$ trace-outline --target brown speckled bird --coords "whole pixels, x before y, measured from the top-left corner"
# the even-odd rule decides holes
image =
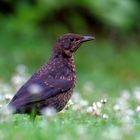
[[[83,36],[76,34],[68,33],[70,34],[65,34],[57,40],[57,41],[54,47],[52,56],[47,64],[43,65],[27,82],[23,85],[15,95],[9,104],[10,106],[14,108],[14,113],[28,113],[30,114],[34,109],[38,115],[39,114],[40,114],[42,109],[46,107],[52,107],[56,109],[57,111],[61,111],[65,106],[71,97],[72,95],[76,80],[76,72],[74,63],[73,56],[75,52],[83,42],[84,42],[95,39],[91,36]]]

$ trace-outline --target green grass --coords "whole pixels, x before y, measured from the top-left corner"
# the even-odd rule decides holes
[[[87,43],[81,47],[75,55],[75,59],[77,70],[78,77],[77,81],[77,85],[75,91],[79,92],[83,99],[85,99],[89,102],[89,106],[92,105],[92,102],[98,101],[103,98],[107,98],[108,100],[107,104],[104,105],[101,111],[103,115],[104,113],[108,115],[108,119],[106,120],[101,117],[97,117],[94,115],[83,113],[82,112],[83,107],[79,112],[72,109],[71,107],[63,113],[59,113],[51,118],[40,116],[39,115],[33,123],[28,115],[13,115],[6,120],[0,122],[0,140],[32,140],[30,139],[37,140],[41,139],[50,140],[61,140],[94,139],[100,140],[104,139],[111,140],[138,140],[140,137],[139,129],[140,131],[140,118],[139,114],[135,110],[139,103],[134,96],[134,89],[140,85],[140,68],[139,64],[140,56],[140,49],[137,43],[128,43],[122,44],[126,47],[120,50],[116,49],[117,46],[112,42],[110,41],[97,40],[95,44],[94,42]],[[16,65],[23,64],[27,66],[29,75],[35,71],[39,66],[47,61],[50,55],[52,42],[48,42],[43,39],[36,39],[35,37],[32,39],[24,38],[14,39],[10,37],[7,43],[6,36],[1,37],[2,45],[0,49],[0,80],[11,85],[10,79],[15,72]],[[122,111],[113,111],[113,106],[118,103],[116,102],[122,98],[124,102],[124,97],[122,97],[122,90],[125,89],[130,91],[130,96],[127,102],[129,107],[124,109]],[[125,113],[130,109],[134,113],[132,116]],[[131,118],[127,121],[127,116]],[[121,121],[126,117],[126,121]]]
[[[57,114],[57,116],[48,119],[48,120],[42,117],[38,117],[33,123],[29,118],[29,116],[21,115],[16,115],[11,118],[11,121],[5,122],[6,123],[1,123],[0,128],[0,138],[5,140],[9,140],[9,139],[13,140],[17,139],[24,140],[24,139],[28,140],[32,139],[36,140],[41,139],[48,139],[53,140],[58,139],[69,139],[67,140],[75,139],[73,140],[82,139],[113,139],[126,139],[130,140],[133,139],[138,140],[139,136],[139,131],[140,127],[139,118],[134,118],[133,123],[129,124],[121,124],[119,120],[112,114],[110,114],[109,119],[105,121],[99,118],[94,117],[89,115],[80,114],[70,110],[65,112],[65,114]]]

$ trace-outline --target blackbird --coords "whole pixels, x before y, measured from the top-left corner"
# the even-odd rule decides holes
[[[65,106],[71,97],[72,95],[76,80],[76,73],[73,56],[76,51],[83,42],[89,41],[94,39],[94,37],[90,36],[85,36],[80,35],[76,34],[70,33],[64,35],[58,39],[54,47],[52,55],[47,64],[44,65],[35,73],[33,75],[19,90],[12,99],[8,105],[14,109],[14,113],[26,113],[31,114],[34,109],[36,113],[37,114],[41,114],[41,110],[47,107],[55,108],[54,109],[58,112],[62,110]]]

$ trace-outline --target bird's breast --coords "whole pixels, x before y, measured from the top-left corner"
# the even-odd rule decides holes
[[[57,59],[59,58],[55,59],[51,62],[50,68],[51,67],[49,70],[49,72],[50,70],[49,75],[53,77],[51,78],[59,79],[72,80],[75,84],[76,78],[76,71],[74,63],[73,58],[64,59],[62,58]]]
[[[72,80],[75,85],[76,79],[76,71],[74,63],[73,58],[66,59],[60,58],[54,58],[50,60],[48,64],[43,65],[39,71],[34,75],[36,75],[35,77],[39,79],[42,78],[40,79],[44,79],[45,82],[48,79],[59,79]]]

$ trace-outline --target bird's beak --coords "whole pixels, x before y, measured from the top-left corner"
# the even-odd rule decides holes
[[[81,40],[80,41],[81,43],[84,42],[88,41],[93,40],[96,38],[92,36],[83,36]]]

